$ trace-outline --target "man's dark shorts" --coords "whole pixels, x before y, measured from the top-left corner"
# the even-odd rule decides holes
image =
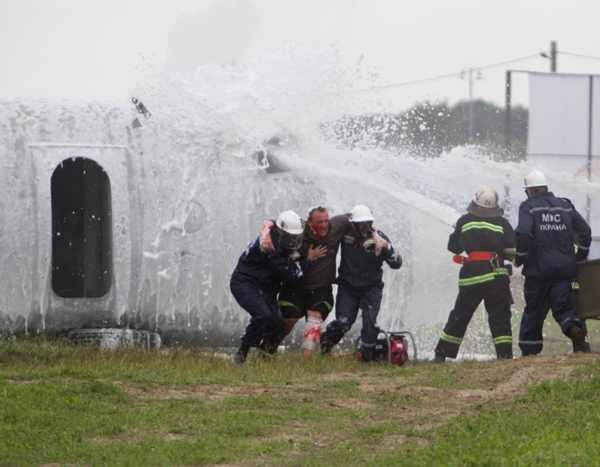
[[[333,306],[334,301],[331,286],[324,287],[312,290],[303,288],[294,284],[289,284],[282,289],[279,295],[279,304],[282,314],[285,319],[292,319],[305,317],[308,310],[319,311],[325,321]]]

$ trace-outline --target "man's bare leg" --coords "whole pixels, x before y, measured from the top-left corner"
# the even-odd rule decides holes
[[[303,343],[303,354],[306,358],[311,355],[315,346],[321,335],[323,319],[321,313],[313,310],[307,310],[307,319]]]

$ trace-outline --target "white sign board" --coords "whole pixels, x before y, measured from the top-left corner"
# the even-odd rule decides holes
[[[566,173],[579,176],[586,180],[600,180],[600,75],[584,75],[531,72],[529,76],[529,84],[530,98],[527,159],[530,165],[538,166],[543,172]],[[581,191],[566,192],[562,190],[555,195],[570,198],[578,210],[591,225],[596,247],[600,233],[600,199],[591,198]]]

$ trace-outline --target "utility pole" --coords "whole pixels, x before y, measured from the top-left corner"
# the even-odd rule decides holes
[[[556,72],[557,70],[557,48],[556,41],[551,41],[551,47],[550,56],[549,54],[543,52],[539,54],[543,57],[550,59],[550,71],[552,72]]]
[[[505,114],[505,149],[509,154],[512,148],[511,145],[511,123],[512,101],[512,73],[529,73],[528,71],[520,70],[506,70],[505,98],[506,105]]]
[[[510,154],[511,148],[511,116],[512,104],[511,100],[512,86],[512,70],[507,70],[506,73],[505,98],[506,109],[505,110],[505,149],[509,155]]]
[[[468,130],[468,142],[472,141],[473,133],[473,69],[469,68],[469,88],[468,111],[469,125]],[[480,70],[476,79],[483,79],[483,77]],[[463,78],[464,72],[461,73],[460,77]]]
[[[469,111],[469,122],[468,137],[468,141],[471,142],[473,133],[473,93],[472,68],[469,68],[469,105],[468,107]]]

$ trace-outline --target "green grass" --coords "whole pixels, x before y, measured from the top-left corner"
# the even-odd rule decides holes
[[[405,465],[463,465],[468,466],[499,465],[598,465],[598,448],[600,444],[597,437],[600,420],[599,402],[600,382],[595,379],[589,382],[573,381],[562,381],[542,384],[530,390],[530,396],[501,407],[491,407],[484,409],[478,417],[460,417],[456,419],[451,431],[430,448],[421,453],[421,458]]]
[[[597,465],[598,433],[600,426],[600,364],[590,357],[570,356],[556,367],[573,366],[571,377],[533,386],[527,396],[483,403],[477,398],[456,399],[457,391],[485,389],[504,380],[519,362],[466,362],[443,365],[420,364],[415,367],[386,365],[364,365],[349,358],[303,358],[296,354],[282,354],[266,362],[252,357],[242,369],[209,351],[174,349],[146,352],[135,350],[103,352],[96,348],[72,347],[61,341],[0,339],[0,465],[12,466],[61,465],[101,466],[250,465],[288,466],[503,465]]]

